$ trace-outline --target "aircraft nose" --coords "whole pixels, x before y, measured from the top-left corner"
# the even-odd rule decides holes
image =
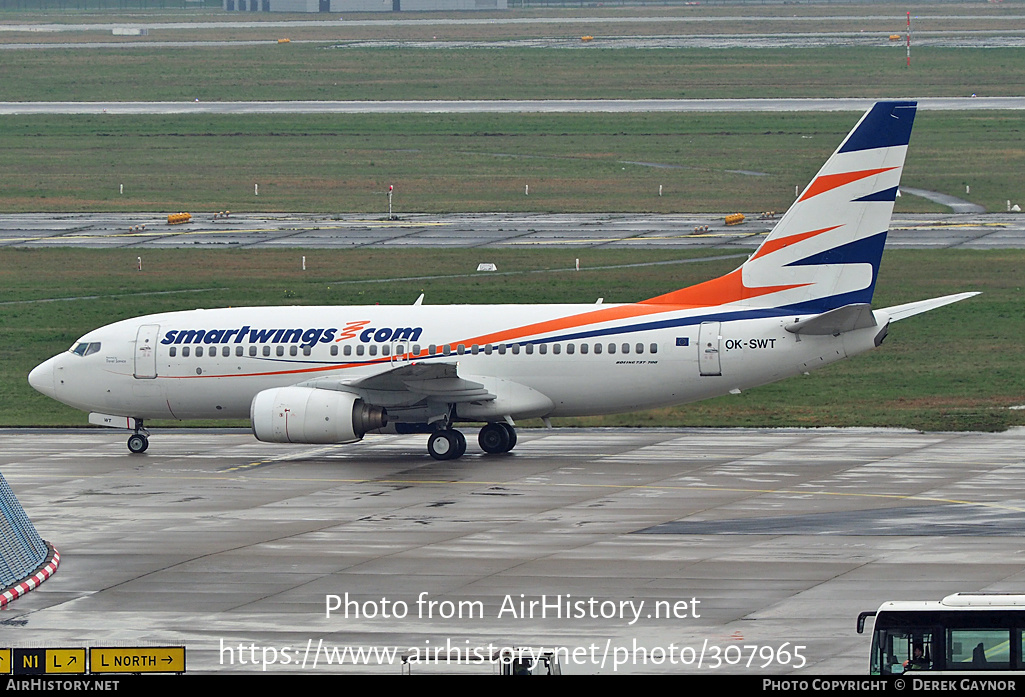
[[[30,385],[39,392],[51,398],[55,398],[54,375],[54,364],[57,358],[54,357],[37,366],[29,373],[28,380]]]

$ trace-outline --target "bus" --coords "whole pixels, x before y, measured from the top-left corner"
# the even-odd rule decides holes
[[[1025,671],[1025,594],[980,592],[951,594],[939,601],[891,601],[882,604],[878,610],[858,614],[857,633],[863,633],[866,619],[874,616],[869,670],[871,675],[891,675],[912,672],[981,673]]]

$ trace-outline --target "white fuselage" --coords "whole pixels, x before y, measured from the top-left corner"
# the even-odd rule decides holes
[[[129,319],[103,327],[83,336],[73,348],[36,367],[29,379],[37,389],[71,406],[88,411],[146,419],[208,419],[248,417],[254,396],[263,390],[324,379],[346,384],[408,364],[455,363],[460,378],[478,382],[497,397],[492,413],[470,404],[458,405],[458,416],[466,420],[605,414],[683,403],[749,388],[805,372],[873,347],[886,318],[877,316],[877,326],[835,336],[802,336],[784,329],[801,316],[766,316],[766,311],[741,308],[651,308],[641,305],[570,305],[414,306],[236,308],[175,312]],[[388,408],[394,420],[419,421],[418,406],[376,390],[374,402]]]

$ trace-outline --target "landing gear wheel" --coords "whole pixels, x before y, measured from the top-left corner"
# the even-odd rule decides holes
[[[512,439],[506,424],[500,423],[489,423],[480,430],[478,437],[478,444],[485,453],[494,454],[507,452],[512,446]]]
[[[127,442],[127,446],[130,451],[135,454],[144,453],[147,449],[149,444],[148,439],[145,435],[137,433],[130,436]]]
[[[509,436],[509,442],[508,446],[505,451],[506,452],[510,451],[514,448],[517,443],[517,436],[515,428],[507,423],[501,421],[500,425],[508,432]]]
[[[439,460],[448,460],[460,458],[465,452],[466,444],[465,436],[460,432],[452,429],[447,429],[430,434],[428,441],[428,451],[432,458]]]

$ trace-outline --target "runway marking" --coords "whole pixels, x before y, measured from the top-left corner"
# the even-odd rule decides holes
[[[979,222],[973,223],[945,223],[937,222],[918,225],[911,224],[900,226],[891,226],[890,230],[914,231],[919,230],[940,230],[954,228],[963,228],[970,229],[991,227],[1004,229],[1009,227],[1007,223],[998,222],[990,223]]]
[[[396,228],[435,227],[452,226],[453,222],[439,221],[401,221],[358,220],[340,222],[336,225],[294,226],[275,228],[239,228],[188,230],[175,229],[167,230],[155,230],[136,232],[122,232],[60,235],[49,237],[18,237],[0,238],[0,243],[27,242],[53,242],[98,239],[121,239],[212,235],[266,233],[281,233],[308,232],[322,230],[343,230],[355,227],[388,229]]]
[[[347,444],[333,444],[322,448],[291,453],[265,459],[222,469],[221,472],[240,472],[249,471],[267,465],[303,458],[310,456],[315,456],[330,452]]]
[[[365,478],[274,477],[263,477],[261,481],[302,482],[320,482],[328,484],[369,484],[402,486],[419,485],[435,485],[469,487],[508,487],[590,489],[620,491],[665,491],[720,492],[744,494],[794,496],[805,498],[816,496],[912,501],[945,504],[966,505],[1025,513],[1025,506],[1016,506],[998,502],[988,502],[910,494],[864,493],[783,489],[770,489],[693,485],[571,483],[562,483],[549,481],[533,483],[516,480],[397,479]],[[266,465],[302,459],[341,448],[347,444],[336,444],[313,450],[282,455],[228,468],[206,475],[145,474],[147,479],[202,480],[231,480],[230,475],[252,471]],[[68,478],[64,474],[31,473],[23,475],[13,474],[11,480],[19,477]],[[589,453],[588,460],[610,455]],[[94,477],[106,477],[107,472]]]

